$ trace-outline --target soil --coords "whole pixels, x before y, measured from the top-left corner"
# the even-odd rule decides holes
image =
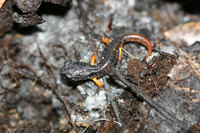
[[[136,133],[147,133],[160,132],[165,133],[184,132],[188,133],[192,132],[196,133],[200,132],[200,42],[199,37],[200,33],[199,29],[200,13],[199,6],[200,2],[195,0],[188,1],[188,0],[126,0],[124,1],[112,0],[10,0],[5,0],[0,7],[0,133],[70,133],[78,132],[89,133]],[[80,61],[90,63],[91,56],[95,54],[96,60],[96,65],[101,59],[101,53],[106,46],[101,40],[104,36],[110,39],[130,33],[134,33],[142,35],[149,39],[152,45],[152,54],[147,60],[146,57],[148,50],[140,44],[132,43],[128,43],[123,47],[127,52],[123,51],[123,57],[113,70],[121,75],[121,79],[115,75],[109,74],[99,79],[104,85],[100,88],[90,80],[75,82],[67,79],[60,75],[60,70],[64,65],[65,61]],[[192,41],[189,39],[192,33]],[[148,103],[152,102],[155,106]]]

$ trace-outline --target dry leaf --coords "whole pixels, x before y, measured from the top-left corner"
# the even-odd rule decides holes
[[[171,79],[175,80],[179,80],[178,81],[186,78],[190,76],[192,75],[190,74],[194,75],[200,79],[200,63],[195,57],[190,54],[185,53],[184,51],[180,50],[180,55],[178,59],[177,60],[177,65],[175,65],[168,75]]]
[[[3,5],[6,0],[0,0],[0,9],[1,9]]]
[[[189,46],[193,44],[194,42],[199,41],[200,41],[200,22],[189,22],[191,23],[186,23],[180,26],[178,26],[165,32],[164,33],[165,36],[170,40],[176,43],[178,46],[185,45]]]

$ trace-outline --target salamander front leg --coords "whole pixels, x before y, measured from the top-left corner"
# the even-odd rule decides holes
[[[105,37],[103,37],[101,41],[106,44],[109,45],[109,44],[112,40],[109,39]]]
[[[109,45],[110,41],[111,42],[113,41],[105,37],[104,38],[103,37],[101,41],[106,44]],[[121,44],[119,48],[119,55],[118,60],[121,60],[122,56],[122,51],[123,45]]]

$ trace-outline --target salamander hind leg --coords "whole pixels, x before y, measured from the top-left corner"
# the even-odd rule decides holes
[[[97,86],[102,87],[104,85],[99,81],[97,81],[99,80],[95,77],[92,78],[92,79],[95,83]],[[94,65],[95,63],[95,56],[93,54],[91,57],[91,65]]]

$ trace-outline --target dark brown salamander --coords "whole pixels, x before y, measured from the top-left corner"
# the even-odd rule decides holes
[[[139,43],[143,45],[148,48],[149,53],[148,51],[147,59],[150,55],[152,50],[151,45],[151,44],[148,39],[147,39],[143,36],[136,34],[126,34],[124,35],[119,37],[113,40],[112,41],[108,46],[106,46],[102,53],[101,59],[99,63],[96,65],[91,65],[87,63],[83,62],[73,62],[69,61],[65,62],[65,63],[64,67],[61,68],[60,73],[60,74],[65,76],[69,79],[74,80],[72,81],[77,81],[91,79],[95,77],[101,77],[109,73],[116,64],[118,60],[119,52],[119,47],[123,45],[128,42],[134,42]]]

